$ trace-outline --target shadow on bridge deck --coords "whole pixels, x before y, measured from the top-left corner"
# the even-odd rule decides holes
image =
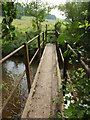
[[[49,118],[50,116],[55,117],[55,115],[58,110],[59,107],[61,111],[63,108],[63,103],[62,105],[63,97],[62,93],[60,93],[59,94],[58,89],[62,87],[61,84],[61,78],[59,69],[58,65],[58,61],[57,56],[56,49],[55,45],[51,44],[47,44],[45,48],[36,73],[33,84],[32,85],[29,96],[27,100],[26,105],[23,112],[22,118]],[[58,97],[62,97],[61,98],[59,102],[60,104],[57,103],[57,101]],[[61,112],[62,114],[62,111]]]

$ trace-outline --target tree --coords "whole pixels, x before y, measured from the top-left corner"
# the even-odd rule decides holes
[[[90,27],[89,20],[89,13],[90,15],[89,11],[90,12],[89,8],[90,2],[69,2],[64,5],[59,5],[59,10],[63,11],[65,13],[66,17],[67,18],[69,22],[68,21],[68,26],[66,26],[67,30],[66,28],[66,32],[64,32],[64,38],[65,36],[66,35],[66,38],[64,39],[68,39],[70,42],[75,43],[76,43],[76,41],[78,42],[82,40],[82,42],[80,42],[80,46],[82,43],[85,47],[86,49],[88,45],[89,48],[89,43],[87,46],[86,43],[88,43],[89,39],[88,39],[90,35],[89,33],[88,35]],[[66,34],[67,33],[67,36]]]
[[[25,15],[24,10],[24,8],[22,4],[18,2],[16,4],[15,2],[15,7],[17,11],[17,17],[15,18],[20,19],[21,19],[21,17]]]
[[[45,21],[45,15],[46,17],[48,13],[49,13],[51,9],[50,5],[49,7],[47,3],[44,4],[41,0],[35,0],[37,1],[33,1],[26,5],[25,7],[25,11],[27,15],[30,15],[34,17],[32,21],[34,29],[36,26],[38,31],[39,30],[41,29],[40,25],[41,27],[41,23]]]
[[[2,16],[4,17],[2,21],[2,38],[5,40],[13,40],[15,36],[15,31],[14,33],[15,28],[12,24],[14,18],[15,20],[16,16],[16,10],[14,6],[14,2],[2,2]]]
[[[85,19],[82,12],[85,12],[87,10],[88,6],[88,2],[68,2],[64,5],[59,5],[58,8],[59,10],[64,12],[66,17],[69,21],[73,23],[74,22],[79,21],[79,22],[84,20]]]

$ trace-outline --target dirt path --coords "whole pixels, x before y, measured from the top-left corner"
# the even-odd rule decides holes
[[[22,118],[49,118],[51,114],[54,115],[56,111],[56,102],[55,102],[57,98],[58,94],[57,90],[58,86],[57,80],[56,69],[56,49],[55,45],[51,44],[47,44],[46,46],[42,57],[36,74],[34,80],[27,102],[23,113]]]

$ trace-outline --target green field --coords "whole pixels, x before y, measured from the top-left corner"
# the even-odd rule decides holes
[[[13,25],[15,25],[16,30],[20,30],[21,32],[32,31],[33,31],[32,22],[32,18],[34,17],[28,17],[24,16],[20,19],[16,19],[13,21]],[[46,23],[48,25],[48,29],[53,29],[56,21],[54,20],[44,20],[46,21],[42,23],[42,30],[45,30]]]
[[[33,30],[32,25],[32,19],[33,17],[22,16],[22,18],[20,19],[14,19],[13,24],[14,25],[15,25],[16,30],[20,30],[22,32],[29,31]],[[48,20],[46,19],[42,24],[42,30],[45,30],[46,23],[48,25],[48,29],[53,29],[56,21],[54,20]],[[0,24],[2,21],[3,17],[0,16]]]

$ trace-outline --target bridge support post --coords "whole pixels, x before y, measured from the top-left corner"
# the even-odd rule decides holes
[[[56,44],[57,52],[59,48],[59,44],[57,43],[57,39],[59,35],[59,33],[57,31],[57,25],[55,23],[55,34],[56,40]]]
[[[57,34],[56,27],[56,23],[55,26],[55,35],[57,39]]]
[[[28,43],[27,42],[23,45],[25,45],[24,49],[24,53],[25,63],[26,72],[27,82],[28,88],[28,92],[30,92],[31,84],[32,84],[31,79],[30,67],[29,62],[29,56],[28,47]]]
[[[38,42],[39,54],[39,60],[41,57],[41,52],[40,41],[40,33],[38,36]]]

